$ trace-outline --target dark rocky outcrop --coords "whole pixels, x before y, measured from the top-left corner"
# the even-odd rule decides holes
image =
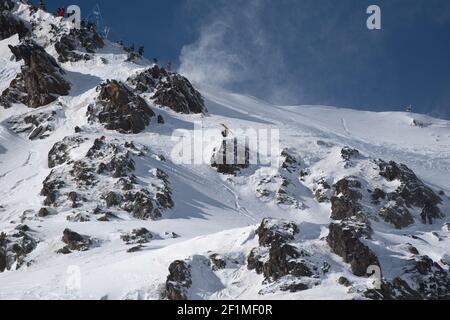
[[[330,184],[323,178],[316,183],[316,186],[313,191],[314,191],[314,196],[318,203],[327,203],[331,201],[331,195],[330,197],[331,188]]]
[[[127,79],[127,83],[129,83],[139,93],[149,93],[154,91],[159,81],[168,75],[168,72],[163,68],[161,68],[156,65],[152,67]]]
[[[215,271],[221,270],[226,268],[227,264],[226,260],[225,259],[222,255],[218,254],[213,254],[209,256],[209,258],[212,264],[212,268],[214,272]]]
[[[380,171],[380,175],[389,181],[400,181],[401,185],[394,193],[389,195],[389,198],[394,200],[401,198],[405,204],[400,207],[399,215],[401,216],[404,211],[404,207],[409,208],[415,207],[422,210],[421,214],[422,222],[432,224],[434,219],[438,219],[443,217],[443,214],[438,206],[442,203],[442,200],[432,189],[427,186],[418,178],[414,172],[405,165],[392,161],[388,163],[381,160],[377,161]]]
[[[175,73],[171,73],[161,81],[160,80],[153,98],[155,103],[164,106],[166,106],[178,113],[190,114],[191,113],[198,114],[206,112],[203,99],[199,92],[194,88],[187,78]]]
[[[131,77],[127,81],[140,93],[149,92],[153,93],[153,99],[156,104],[167,107],[178,113],[189,114],[198,114],[207,112],[201,95],[192,85],[188,79],[176,73],[170,72],[155,65],[143,72]]]
[[[65,186],[65,184],[61,176],[56,175],[54,171],[52,171],[49,176],[45,179],[43,183],[43,187],[41,191],[41,196],[45,197],[44,204],[46,206],[53,206],[56,202],[58,198],[60,195],[60,189]]]
[[[176,301],[187,300],[188,298],[187,294],[189,289],[192,285],[192,281],[190,268],[188,264],[183,261],[177,260],[172,263],[169,267],[169,275],[168,275],[165,287],[165,295],[168,300],[172,300]]]
[[[101,36],[97,32],[94,25],[89,23],[90,24],[82,24],[81,29],[71,29],[69,33],[62,36],[55,44],[55,49],[59,55],[58,60],[63,63],[66,62],[74,62],[82,60],[89,60],[92,58],[89,54],[93,53],[97,50],[104,47],[104,42]],[[87,53],[80,52],[84,49]]]
[[[30,229],[26,226],[21,226],[14,231],[7,233],[0,233],[0,273],[6,270],[17,270],[27,263],[26,258],[37,246],[38,241],[31,236]]]
[[[140,245],[148,243],[154,238],[153,234],[148,230],[145,228],[139,228],[141,229],[136,229],[134,230],[130,233],[124,234],[121,236],[121,240],[125,242],[128,245]]]
[[[88,251],[93,244],[93,240],[89,237],[87,236],[83,236],[69,229],[65,229],[63,233],[62,241],[66,244],[66,246],[60,250],[59,249],[58,253],[65,254],[69,254],[73,252],[74,251],[81,251],[79,252]]]
[[[374,300],[412,300],[416,301],[419,300],[423,300],[423,297],[416,291],[411,288],[407,282],[399,277],[398,277],[390,281],[383,281],[380,289],[371,289],[367,290],[364,294],[365,297]]]
[[[24,60],[24,65],[21,69],[21,73],[12,81],[10,85],[2,94],[0,101],[5,107],[10,107],[12,103],[22,103],[31,108],[37,108],[48,104],[56,100],[58,96],[64,96],[69,94],[70,85],[64,78],[64,72],[57,63],[54,58],[47,53],[44,48],[32,42],[26,42],[16,46],[9,46],[17,61]]]
[[[14,117],[7,121],[10,126],[11,126],[11,130],[18,134],[22,135],[26,135],[27,139],[34,140],[44,139],[50,136],[50,135],[56,128],[55,123],[57,119],[57,112],[53,110],[51,111],[39,112],[35,111]]]
[[[350,287],[352,284],[349,279],[348,279],[345,277],[340,277],[338,280],[338,284],[343,286],[346,287]]]
[[[386,192],[380,189],[381,188],[376,188],[372,193],[371,195],[372,203],[376,205],[379,205],[381,201],[382,200],[386,200],[387,196]]]
[[[143,131],[150,124],[151,118],[155,116],[154,113],[145,101],[134,93],[124,84],[115,80],[109,80],[97,88],[99,95],[96,102],[89,106],[87,114],[90,121],[97,121],[105,126],[106,129],[113,130],[123,133],[137,134]]]
[[[58,142],[53,146],[48,155],[48,164],[49,168],[53,168],[57,166],[65,163],[70,160],[69,156],[69,152],[75,148],[79,147],[81,143],[85,142],[85,139],[78,137],[65,137],[62,141]]]
[[[360,202],[363,198],[361,181],[355,177],[348,177],[340,180],[334,185],[335,195],[331,199],[332,208],[331,217],[335,222],[331,223],[329,227],[329,234],[326,240],[332,251],[344,259],[345,262],[350,264],[353,273],[358,276],[366,276],[369,267],[374,265],[379,266],[378,259],[374,253],[361,241],[361,237],[370,238],[372,233],[371,226],[366,214],[363,210],[362,204]]]
[[[345,262],[350,264],[353,273],[357,276],[366,276],[369,266],[380,266],[377,256],[359,239],[361,235],[356,232],[354,228],[343,223],[332,223],[329,228],[329,234],[327,238],[327,242],[334,253],[343,258]]]
[[[414,219],[407,207],[404,204],[403,198],[399,198],[394,202],[390,203],[383,208],[381,210],[379,214],[385,221],[392,224],[398,229],[402,229],[408,227],[414,223]]]
[[[75,213],[68,216],[67,216],[66,220],[70,222],[77,223],[82,223],[91,221],[90,216],[84,213]],[[71,207],[75,208],[78,206],[73,206]]]
[[[293,241],[295,236],[299,231],[295,224],[282,222],[277,220],[265,219],[256,232],[259,238],[259,247],[253,249],[250,253],[247,259],[247,265],[249,270],[254,270],[259,274],[263,274],[267,281],[276,282],[287,276],[297,278],[310,277],[314,275],[304,258],[310,256],[307,252],[298,249],[289,243]],[[292,291],[294,287],[290,287],[288,290]]]
[[[403,277],[398,277],[390,281],[384,280],[380,289],[371,289],[365,292],[365,296],[371,299],[378,300],[446,300],[450,299],[450,276],[448,272],[427,256],[418,256],[411,260],[404,269]]]
[[[155,168],[151,172],[154,183],[145,186],[140,185],[138,178],[134,175],[136,168],[134,157],[146,157],[146,148],[130,142],[122,144],[111,142],[107,143],[106,138],[96,139],[91,148],[86,152],[85,156],[73,161],[72,157],[86,140],[76,136],[66,138],[54,146],[49,154],[49,165],[53,169],[44,182],[41,195],[45,197],[44,205],[50,207],[64,207],[79,208],[87,212],[91,212],[95,215],[102,215],[105,221],[116,216],[110,211],[124,211],[139,219],[157,219],[161,217],[164,210],[174,206],[170,186],[169,177],[161,170]]]
[[[43,218],[44,218],[50,215],[50,213],[48,209],[46,208],[41,208],[38,213],[38,217]]]
[[[258,236],[259,240],[259,245],[263,247],[268,247],[274,244],[279,244],[288,242],[294,240],[296,236],[299,232],[298,226],[294,223],[290,223],[282,222],[277,220],[269,219],[264,219],[259,227],[256,232]]]
[[[14,17],[8,10],[4,10],[9,4],[4,4],[6,0],[2,0],[3,4],[0,8],[0,40],[3,40],[9,38],[17,33],[19,36],[19,38],[22,38],[29,34],[29,30],[22,21]]]
[[[351,147],[345,146],[341,151],[341,156],[345,161],[349,162],[354,159],[357,159],[359,156],[360,158],[360,153],[358,150],[350,148]]]
[[[221,145],[219,149],[214,149],[214,153],[211,160],[211,166],[216,169],[219,173],[223,174],[236,175],[242,170],[248,168],[250,165],[250,150],[248,146],[247,141],[241,141],[237,139],[227,139],[223,140]]]
[[[336,192],[335,193],[336,195],[331,198],[332,210],[331,217],[335,220],[356,219],[360,221],[364,221],[365,219],[361,206],[358,201],[362,199],[361,189],[362,185],[357,179],[352,177],[342,179],[336,183],[334,187]]]
[[[0,12],[9,11],[13,10],[15,7],[15,2],[11,0],[4,0],[0,1]]]

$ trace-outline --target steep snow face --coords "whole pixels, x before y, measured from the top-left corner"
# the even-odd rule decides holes
[[[2,67],[0,75],[0,91],[3,92],[8,86],[9,88],[10,83],[20,71],[21,62],[15,62],[14,55],[10,50],[8,46],[10,45],[15,46],[19,44],[19,38],[17,34],[7,39],[0,41],[0,60]]]
[[[0,295],[0,299],[150,299],[173,298],[202,299],[326,299],[397,298],[412,295],[429,298],[448,297],[448,275],[450,260],[450,181],[450,122],[416,114],[364,112],[323,106],[275,106],[254,98],[209,87],[199,88],[208,114],[185,114],[175,112],[173,106],[155,102],[153,90],[139,90],[132,79],[154,66],[144,59],[130,60],[128,54],[119,45],[106,41],[104,47],[90,52],[79,46],[75,52],[89,55],[89,59],[60,61],[54,43],[72,30],[66,21],[21,3],[13,13],[29,25],[35,25],[31,38],[58,61],[72,87],[69,94],[35,110],[16,103],[8,109],[0,108],[0,234]],[[100,86],[109,79],[124,83],[133,94],[142,98],[155,114],[136,135],[106,129],[100,122],[89,121],[88,108],[98,100]],[[278,130],[280,149],[273,164],[253,164],[242,166],[231,175],[221,173],[210,162],[224,138],[233,140],[240,131],[249,130]],[[20,71],[22,63],[14,60],[7,45],[19,45],[18,35],[0,42],[0,91],[5,90]],[[180,144],[174,133],[188,135],[195,146],[202,145],[204,160],[196,164],[181,163],[173,156]],[[382,172],[379,159],[406,164],[415,174],[417,179],[406,179],[394,169],[388,174]],[[374,288],[374,281],[364,272],[367,266],[380,267],[384,278],[381,289]],[[212,134],[205,142],[195,127]],[[72,250],[65,250],[69,235],[75,240]],[[57,34],[52,33],[52,23],[58,27]],[[422,201],[411,201],[411,194]]]

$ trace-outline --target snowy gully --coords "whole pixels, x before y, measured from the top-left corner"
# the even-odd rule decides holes
[[[177,315],[194,316],[198,316],[208,318],[213,315],[231,316],[246,315],[257,315],[261,316],[266,315],[273,315],[273,309],[271,305],[223,305],[219,308],[207,307],[196,307],[186,305],[178,307]]]

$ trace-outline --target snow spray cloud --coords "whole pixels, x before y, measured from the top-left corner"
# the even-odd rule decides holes
[[[427,78],[447,80],[448,76],[440,76],[447,68],[435,69],[436,56],[429,55],[430,49],[426,51],[413,49],[428,44],[441,46],[437,40],[430,41],[420,36],[422,30],[440,30],[450,23],[450,4],[443,0],[422,1],[418,0],[373,1],[369,0],[320,0],[214,0],[186,0],[188,14],[195,17],[199,27],[199,35],[196,41],[184,47],[180,55],[180,71],[198,85],[214,85],[242,93],[253,95],[275,104],[301,104],[342,106],[375,111],[389,111],[394,105],[399,110],[410,104],[415,105],[418,112],[444,114],[448,104],[435,109],[429,102],[430,95],[441,95],[441,86],[431,86]],[[366,23],[372,14],[380,16],[368,30]],[[438,60],[446,66],[445,49],[437,53]],[[407,69],[407,64],[414,64],[410,61],[417,61],[418,68]],[[412,53],[410,59],[403,59],[408,47]],[[408,36],[418,33],[417,39]],[[445,39],[441,31],[438,39]],[[427,70],[427,76],[423,77],[423,70]],[[411,90],[417,86],[424,90]]]
[[[200,28],[200,34],[198,40],[193,43],[183,47],[180,57],[180,73],[184,74],[197,85],[211,85],[252,94],[256,93],[261,97],[274,102],[283,96],[285,100],[297,100],[300,91],[297,85],[293,86],[294,81],[290,81],[288,69],[285,62],[281,48],[273,44],[264,19],[268,8],[268,0],[255,0],[251,1],[243,0],[219,0],[214,2],[214,8],[209,12],[209,16]],[[206,5],[203,0],[189,0],[187,6]]]

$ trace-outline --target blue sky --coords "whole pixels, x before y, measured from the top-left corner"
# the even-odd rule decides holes
[[[446,0],[195,0],[129,0],[125,1],[87,0],[46,0],[47,5],[50,10],[70,4],[79,4],[85,17],[98,2],[106,25],[111,27],[110,39],[145,45],[147,57],[157,57],[162,61],[171,61],[195,81],[218,85],[281,104],[323,104],[378,111],[401,110],[411,103],[416,111],[450,119],[450,1]],[[380,5],[382,12],[382,31],[369,31],[366,27],[366,8],[372,4]]]

